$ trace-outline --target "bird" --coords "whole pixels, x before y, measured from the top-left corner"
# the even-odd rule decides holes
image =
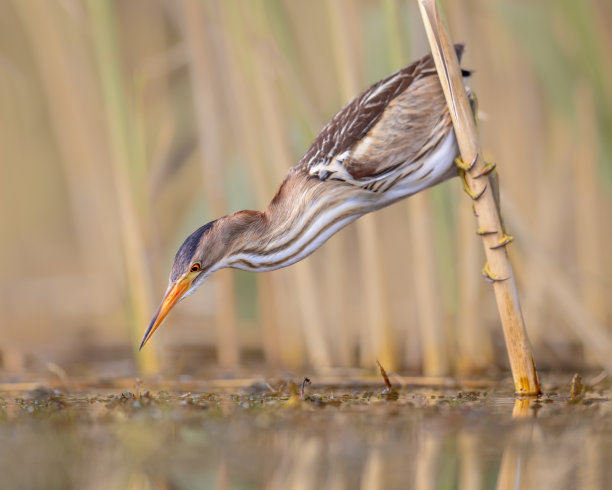
[[[141,350],[176,304],[195,292],[205,279],[220,268],[233,268],[251,271],[269,271],[292,265],[310,255],[335,233],[364,214],[383,208],[452,177],[470,167],[461,162],[450,115],[432,56],[429,54],[382,79],[352,99],[326,124],[298,163],[290,169],[265,211],[241,210],[207,223],[188,236],[175,255],[167,290],[142,339]],[[459,61],[463,55],[464,45],[456,44],[455,49]],[[465,79],[471,72],[461,69]]]

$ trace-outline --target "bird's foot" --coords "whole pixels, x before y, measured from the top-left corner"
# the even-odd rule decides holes
[[[478,157],[478,152],[474,157],[472,161],[469,163],[465,163],[462,159],[461,157],[456,157],[454,161],[456,166],[461,170],[466,171],[468,171],[472,169],[476,162]]]
[[[514,239],[513,235],[505,234],[504,235],[499,241],[496,245],[490,247],[490,249],[497,249],[505,246],[512,242]]]
[[[475,178],[479,178],[489,174],[496,168],[496,164],[494,163],[488,163],[486,161],[482,171],[473,177]]]
[[[490,269],[488,262],[486,262],[486,263],[481,272],[482,272],[483,277],[489,282],[493,282],[504,281],[510,278],[508,277],[502,278],[492,272]]]
[[[467,181],[466,172],[465,170],[461,169],[460,168],[459,173],[463,181],[463,183],[464,191],[469,195],[471,199],[475,201],[477,200],[482,196],[486,189],[487,185],[485,184],[482,189],[478,192],[476,193],[471,190]]]

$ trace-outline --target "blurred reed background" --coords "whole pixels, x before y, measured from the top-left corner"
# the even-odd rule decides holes
[[[185,236],[202,223],[241,208],[264,209],[288,168],[297,162],[324,123],[360,90],[429,51],[415,0],[264,1],[132,0],[3,0],[0,4],[0,234],[0,356],[3,373],[20,373],[54,363],[65,368],[103,360],[106,374],[130,371],[135,358],[142,372],[185,372],[200,364],[230,369],[262,363],[275,369],[362,367],[374,370],[376,358],[388,369],[435,375],[476,373],[507,365],[501,329],[491,288],[479,274],[484,261],[470,206],[457,179],[363,219],[345,229],[307,260],[285,270],[259,274],[223,270],[210,277],[195,295],[177,307],[141,355],[132,355],[166,287],[173,255]],[[454,41],[467,43],[463,66],[475,70],[470,85],[479,96],[484,157],[499,164],[505,225],[517,239],[510,249],[535,356],[540,368],[612,367],[612,253],[612,33],[612,4],[604,0],[572,1],[449,0],[441,2]]]

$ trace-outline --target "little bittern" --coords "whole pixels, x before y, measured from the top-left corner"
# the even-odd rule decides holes
[[[230,267],[251,271],[268,271],[291,265],[312,253],[336,232],[362,215],[382,208],[458,174],[455,164],[458,150],[450,116],[432,57],[428,55],[378,82],[349,102],[325,126],[301,160],[290,170],[265,211],[242,210],[213,221],[193,232],[180,247],[175,257],[166,293],[142,340],[141,347],[146,343],[176,303],[194,292],[204,279],[218,269]],[[457,54],[460,58],[464,47],[456,45]]]

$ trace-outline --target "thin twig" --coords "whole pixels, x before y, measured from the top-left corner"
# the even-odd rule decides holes
[[[383,378],[386,386],[389,390],[393,389],[393,387],[391,383],[385,370],[379,361],[378,360],[376,361],[379,367],[381,375]]]
[[[300,399],[303,400],[304,400],[304,396],[305,388],[307,385],[311,385],[311,381],[308,377],[304,377],[303,381],[301,385],[300,394]]]

